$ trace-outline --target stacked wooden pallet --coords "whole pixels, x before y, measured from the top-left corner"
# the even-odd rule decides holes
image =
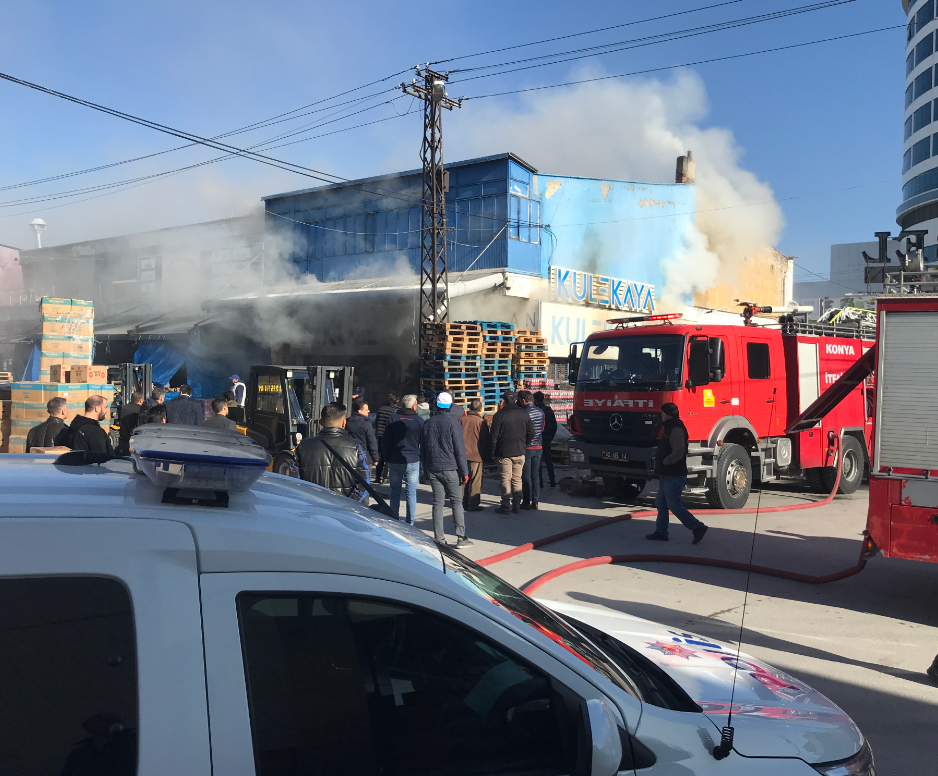
[[[517,330],[513,358],[513,376],[516,381],[522,381],[532,379],[546,379],[549,362],[546,340],[538,330]]]
[[[470,401],[481,396],[481,373],[482,342],[481,327],[471,323],[423,323],[422,328],[423,351],[420,357],[420,388],[422,392],[436,394],[445,391],[452,394],[456,403],[464,405]]]
[[[511,362],[514,345],[514,325],[506,322],[477,320],[462,322],[479,326],[483,339],[480,369],[481,379],[481,399],[483,403],[483,413],[495,412],[502,395],[507,391],[515,389],[511,374]]]

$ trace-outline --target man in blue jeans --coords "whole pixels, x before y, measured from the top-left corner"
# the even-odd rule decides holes
[[[681,497],[687,478],[687,468],[686,461],[689,436],[685,426],[679,417],[679,409],[676,404],[668,402],[662,405],[661,410],[663,425],[663,433],[655,455],[655,472],[659,477],[656,499],[656,505],[658,512],[655,531],[647,535],[646,539],[658,541],[668,541],[669,510],[675,514],[684,526],[691,530],[693,535],[692,544],[698,544],[703,538],[709,528],[692,515],[688,509],[682,504]]]
[[[438,412],[425,422],[421,434],[421,459],[433,492],[433,503],[432,512],[435,541],[446,544],[443,513],[446,499],[450,501],[453,514],[457,549],[474,544],[467,538],[461,488],[468,480],[468,469],[462,429],[452,418],[450,413],[453,405],[453,396],[447,392],[441,392],[436,399]]]
[[[424,420],[416,412],[417,397],[413,394],[402,397],[400,410],[390,415],[381,443],[381,458],[388,464],[390,484],[390,507],[399,517],[402,483],[406,488],[406,518],[410,526],[414,524],[417,502],[417,489],[420,472],[420,438]]]

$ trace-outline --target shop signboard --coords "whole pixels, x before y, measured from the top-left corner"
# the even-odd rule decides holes
[[[566,358],[569,353],[569,345],[574,342],[582,342],[589,334],[612,327],[606,320],[623,317],[620,310],[541,302],[539,316],[540,331],[547,340],[549,358]]]
[[[580,304],[590,306],[606,307],[610,310],[653,313],[655,310],[654,285],[605,276],[561,267],[553,267],[551,273],[551,284],[553,301],[563,304],[573,305]]]

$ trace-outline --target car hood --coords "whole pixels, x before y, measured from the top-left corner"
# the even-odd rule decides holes
[[[735,673],[736,683],[733,705],[734,747],[740,755],[756,757],[799,757],[810,763],[837,761],[853,756],[863,745],[863,736],[849,717],[825,696],[804,683],[765,663],[735,649],[710,639],[628,615],[569,603],[541,601],[545,605],[562,615],[568,615],[602,631],[638,652],[668,673],[702,709],[718,730],[726,724]]]

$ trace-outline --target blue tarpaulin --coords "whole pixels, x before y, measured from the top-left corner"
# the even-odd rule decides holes
[[[219,353],[203,345],[197,328],[192,331],[189,341],[185,348],[163,341],[148,341],[140,342],[134,356],[134,362],[139,364],[148,363],[152,364],[153,374],[153,383],[166,386],[184,363],[186,367],[186,381],[191,386],[194,398],[215,398],[231,387],[228,378],[230,366],[226,368],[226,364],[229,354]]]
[[[152,365],[152,380],[156,385],[166,386],[185,361],[184,351],[175,345],[162,341],[146,341],[139,344],[134,355],[134,364],[144,364],[148,363]]]
[[[22,379],[24,381],[39,381],[40,377],[40,350],[38,346],[34,346],[27,362]]]

